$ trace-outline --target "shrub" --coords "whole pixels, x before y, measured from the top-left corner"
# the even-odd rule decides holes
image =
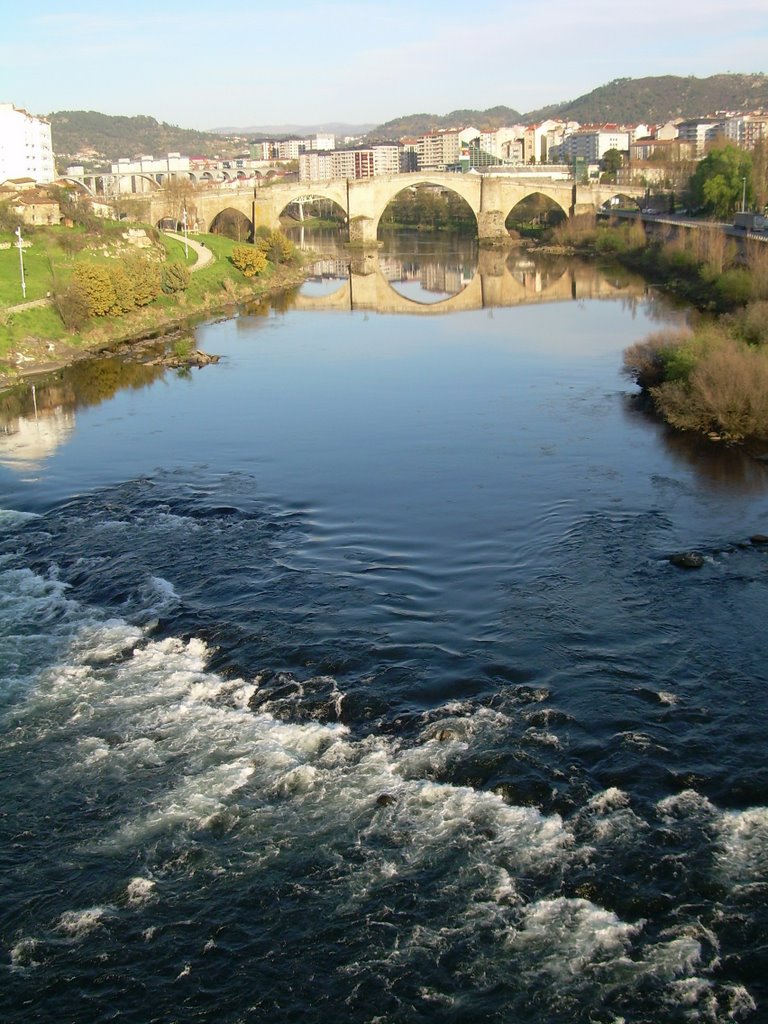
[[[724,272],[714,283],[715,288],[722,305],[729,306],[746,305],[752,295],[752,280],[748,270],[734,268]]]
[[[263,272],[267,265],[267,257],[261,246],[239,245],[232,248],[231,261],[236,268],[249,278],[253,277]]]
[[[135,255],[127,258],[124,264],[124,269],[130,280],[132,285],[134,301],[137,306],[144,306],[150,304],[161,292],[161,275],[159,267],[154,261]]]
[[[101,265],[85,263],[79,263],[75,266],[72,276],[72,287],[80,293],[86,306],[89,316],[103,316],[109,314],[117,303],[117,298],[108,269]]]
[[[661,384],[666,378],[668,366],[672,358],[672,354],[690,343],[693,335],[688,331],[658,332],[628,347],[623,354],[623,372],[645,391]]]
[[[173,294],[179,292],[185,291],[189,285],[191,277],[189,269],[183,264],[179,262],[172,262],[164,265],[162,269],[161,278],[161,285],[162,291],[166,294]]]
[[[731,316],[730,321],[734,333],[742,340],[749,344],[760,345],[768,344],[768,302],[763,301],[749,303],[746,308]]]
[[[262,252],[274,265],[291,262],[295,259],[296,253],[295,247],[287,237],[280,231],[273,231],[268,235],[257,240],[256,248]]]
[[[718,343],[706,346],[686,380],[666,381],[651,391],[659,411],[674,426],[684,429],[720,432],[734,439],[749,437],[768,438],[768,350],[749,346],[735,339],[722,336]]]
[[[757,299],[768,299],[768,245],[763,242],[747,238],[745,248],[746,263],[752,279],[752,298]]]
[[[115,302],[109,312],[114,315],[118,315],[133,309],[136,305],[132,281],[123,266],[119,264],[109,268],[109,275],[115,295]]]
[[[66,287],[57,287],[55,284],[52,294],[53,305],[67,330],[78,331],[83,327],[89,317],[88,301],[84,290],[71,284]]]

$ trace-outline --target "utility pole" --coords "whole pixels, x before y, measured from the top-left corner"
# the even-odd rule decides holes
[[[23,260],[22,238],[20,226],[18,226],[15,233],[18,240],[18,244],[20,268],[21,286],[23,299],[26,299],[26,287]]]

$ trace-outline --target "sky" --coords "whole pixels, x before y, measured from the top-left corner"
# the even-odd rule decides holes
[[[482,109],[503,104],[524,113],[547,104],[572,99],[614,79],[670,74],[704,77],[722,72],[768,72],[768,0],[644,0],[639,4],[614,0],[482,0],[392,0],[380,1],[245,0],[241,3],[191,0],[129,0],[121,5],[89,0],[35,0],[25,4],[7,4],[0,23],[0,102],[10,102],[38,115],[71,108],[125,115],[146,114],[182,127],[199,129],[335,122],[372,125],[412,113],[444,114],[459,108]]]

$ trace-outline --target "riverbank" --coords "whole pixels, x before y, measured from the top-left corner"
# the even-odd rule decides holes
[[[31,376],[52,372],[79,360],[114,351],[150,338],[173,337],[185,333],[202,320],[235,309],[240,305],[274,295],[301,284],[307,275],[300,263],[270,264],[258,278],[246,279],[230,262],[231,249],[236,243],[222,236],[198,235],[190,239],[185,251],[184,241],[173,237],[162,240],[170,260],[186,263],[192,273],[187,288],[170,294],[161,294],[152,302],[115,316],[91,317],[78,331],[67,331],[49,296],[30,304],[0,309],[0,392],[13,387]],[[200,250],[209,258],[199,259]]]
[[[768,245],[747,239],[740,249],[716,227],[649,237],[640,223],[601,225],[593,222],[580,224],[571,222],[554,231],[551,241],[585,257],[611,260],[642,274],[652,284],[693,304],[703,315],[684,330],[657,331],[624,351],[624,372],[639,388],[658,416],[674,428],[706,435],[710,440],[765,445],[768,435]]]

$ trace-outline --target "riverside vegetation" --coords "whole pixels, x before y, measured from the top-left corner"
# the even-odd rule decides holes
[[[290,287],[303,279],[299,253],[280,232],[260,232],[252,245],[239,244],[222,235],[190,234],[190,240],[204,244],[215,257],[208,265],[191,274],[197,255],[190,246],[187,256],[183,243],[150,227],[94,218],[85,205],[73,226],[25,227],[23,254],[27,303],[38,301],[39,305],[25,305],[21,292],[19,254],[14,233],[16,222],[7,209],[0,212],[0,387],[12,384],[26,371],[66,364],[89,352],[109,348],[114,344],[170,331],[185,320]],[[239,252],[251,252],[251,271],[246,273]]]
[[[716,226],[674,230],[649,238],[640,222],[597,224],[592,217],[560,224],[551,234],[551,240],[584,254],[616,260],[640,272],[651,281],[686,298],[703,313],[694,326],[686,330],[657,332],[628,348],[624,353],[623,372],[639,386],[656,410],[672,426],[731,441],[768,440],[768,243],[747,239],[742,240],[741,249]]]

